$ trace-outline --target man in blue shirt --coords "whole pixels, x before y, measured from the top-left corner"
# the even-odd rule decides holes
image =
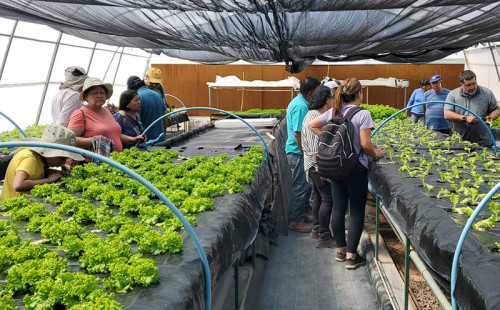
[[[425,116],[425,124],[430,130],[431,126],[433,130],[443,133],[448,134],[450,133],[450,126],[448,121],[444,117],[444,104],[426,104],[423,109]],[[434,101],[446,101],[447,96],[450,91],[442,86],[442,80],[441,75],[438,74],[431,76],[430,81],[432,89],[424,93],[423,102]]]
[[[420,83],[420,88],[414,90],[408,102],[407,106],[409,107],[416,104],[423,102],[423,97],[425,92],[427,92],[430,88],[430,82],[427,80],[421,80]],[[411,116],[411,120],[415,123],[425,123],[425,116],[421,106],[416,106],[411,109],[406,111],[408,116]]]
[[[166,113],[166,107],[164,101],[160,95],[146,86],[143,80],[136,76],[131,76],[127,81],[127,85],[128,89],[136,90],[140,98],[141,105],[140,116],[144,129],[147,129],[153,122]],[[162,121],[157,121],[145,134],[148,138],[148,140],[153,140],[158,138],[163,133],[165,133],[166,123],[167,121],[165,117]],[[158,140],[159,141],[163,141],[164,137]]]
[[[292,171],[292,195],[290,203],[290,208],[289,229],[300,232],[309,233],[312,227],[310,224],[305,223],[305,211],[309,204],[309,200],[311,189],[306,179],[304,164],[304,159],[302,151],[301,136],[302,123],[304,118],[308,111],[308,103],[314,90],[320,83],[316,78],[310,77],[306,77],[301,81],[300,92],[289,104],[286,112],[287,134],[288,135],[285,147],[285,151],[287,155],[287,160]]]

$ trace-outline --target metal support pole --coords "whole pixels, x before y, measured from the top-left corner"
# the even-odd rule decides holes
[[[409,279],[410,259],[410,242],[409,238],[405,234],[405,283],[404,292],[405,296],[404,301],[404,309],[407,310],[408,308],[409,287]]]
[[[211,101],[211,87],[208,87],[208,91],[209,101],[209,107],[211,107],[212,106]]]
[[[234,278],[235,296],[235,310],[238,310],[239,308],[239,259],[241,258],[239,258],[234,262],[233,266],[234,270]]]
[[[109,63],[103,78],[102,81],[104,82],[109,70],[111,65],[112,65],[114,59],[119,49],[119,47],[117,47],[117,48],[113,54],[111,61]]]
[[[17,27],[18,21],[16,20],[12,28],[11,34],[10,36],[6,47],[4,56],[1,67],[0,68],[0,81],[1,81],[4,70],[8,56],[12,42],[14,37],[15,31]]]
[[[493,48],[489,42],[488,43],[488,44],[490,48],[490,50],[493,60],[497,75],[499,82],[500,80],[500,74],[496,60],[495,56],[493,52]]]
[[[47,91],[49,85],[50,79],[59,47],[63,32],[60,32],[55,46],[50,65],[47,75],[43,91],[36,118],[35,123],[35,125],[38,125],[43,107]]]
[[[121,62],[124,50],[124,47],[122,47],[122,50],[119,57],[117,67],[115,71],[114,77],[113,78],[112,85],[114,88],[114,86],[116,79],[118,71],[120,67]],[[110,98],[109,100],[108,98],[107,103],[109,103]]]
[[[404,98],[403,107],[405,107],[407,103],[407,87],[405,87],[404,90]]]
[[[378,262],[379,246],[379,226],[380,204],[379,196],[375,195],[376,209],[376,216],[375,220],[376,224],[375,239],[375,258]]]
[[[87,69],[87,75],[90,69],[91,65],[91,63],[92,63],[96,48],[97,44],[98,43],[94,43],[94,48],[93,46],[92,52],[90,57],[89,62]]]
[[[144,72],[143,74],[143,78],[145,77],[148,71],[150,65],[152,54],[151,52],[149,56],[147,59],[147,60]]]

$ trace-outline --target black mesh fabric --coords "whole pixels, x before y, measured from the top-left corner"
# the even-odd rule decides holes
[[[273,1],[257,0],[172,1],[160,0],[143,1],[125,0],[60,0],[56,1],[2,0],[0,4],[0,17],[45,24],[68,34],[100,43],[140,48],[156,53],[162,52],[169,56],[205,63],[225,63],[242,60],[259,63],[286,62],[289,70],[293,73],[301,71],[316,59],[331,61],[352,60],[370,58],[388,62],[431,62],[478,43],[500,41],[499,25],[500,2],[491,0],[479,1],[391,0],[316,1],[280,0]]]

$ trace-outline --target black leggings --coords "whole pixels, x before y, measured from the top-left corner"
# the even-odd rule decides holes
[[[334,200],[334,204],[332,214],[332,225],[334,237],[338,247],[343,247],[347,245],[347,252],[352,253],[356,253],[363,228],[368,187],[367,169],[362,164],[358,162],[358,164],[354,169],[349,176],[341,180],[332,180],[332,195]],[[350,209],[350,219],[349,224],[348,239],[346,244],[345,229],[345,216],[349,201]]]
[[[319,174],[314,167],[311,167],[308,172],[309,176],[313,183],[313,198],[312,205],[313,221],[313,225],[319,225],[320,227],[319,233],[322,233],[330,231],[330,221],[332,213],[332,203],[333,205],[331,190],[331,184],[326,180],[322,180]]]

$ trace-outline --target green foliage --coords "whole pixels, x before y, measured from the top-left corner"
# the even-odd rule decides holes
[[[364,108],[370,111],[371,115],[374,120],[382,120],[386,119],[395,113],[399,111],[398,109],[391,107],[387,105],[377,105],[361,104],[360,107]],[[406,115],[404,112],[399,114],[394,118],[399,119],[406,119]]]

